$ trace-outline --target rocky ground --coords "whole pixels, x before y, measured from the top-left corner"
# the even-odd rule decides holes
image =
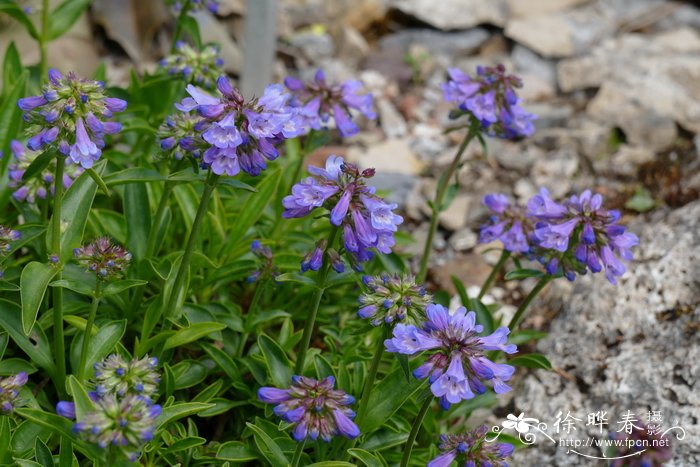
[[[277,80],[291,73],[307,75],[320,67],[336,80],[357,76],[375,93],[379,122],[365,122],[365,131],[332,151],[379,170],[376,182],[400,205],[416,243],[406,251],[417,255],[427,232],[428,204],[439,174],[450,162],[463,134],[442,132],[450,123],[440,89],[447,67],[456,66],[471,72],[477,64],[504,64],[525,81],[521,93],[527,109],[539,116],[536,135],[524,142],[489,141],[488,155],[474,143],[458,176],[462,187],[440,222],[429,279],[438,286],[451,290],[450,275],[456,275],[469,285],[481,284],[495,258],[477,243],[477,230],[487,215],[481,203],[482,195],[499,190],[523,201],[544,185],[557,197],[588,188],[603,193],[613,206],[624,209],[626,220],[641,238],[637,258],[618,287],[609,286],[603,277],[586,277],[573,284],[553,284],[525,324],[551,332],[537,347],[551,358],[557,372],[534,371],[523,379],[505,409],[552,422],[555,411],[664,411],[667,424],[677,419],[688,435],[675,443],[675,466],[700,465],[700,422],[698,329],[700,320],[700,233],[700,32],[700,9],[691,3],[642,0],[279,0]],[[160,2],[96,1],[91,11],[69,34],[54,43],[49,56],[63,67],[89,74],[104,59],[111,80],[126,80],[128,67],[151,70],[166,48],[173,19]],[[205,41],[220,42],[227,71],[236,76],[242,71],[244,0],[222,0],[218,18],[202,12],[197,17]],[[591,461],[541,443],[517,455],[515,465],[592,465]],[[12,27],[5,25],[1,36],[18,41],[27,64],[38,57],[33,45]],[[503,283],[492,291],[497,298],[517,303],[522,292]]]

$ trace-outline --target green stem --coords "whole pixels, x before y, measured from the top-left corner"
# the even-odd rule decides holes
[[[288,155],[296,154],[297,158],[293,161],[294,167],[293,177],[290,179],[289,186],[285,184],[283,193],[290,193],[293,186],[299,180],[304,164],[306,152],[302,146],[299,138],[293,138],[285,141],[285,150]],[[277,239],[281,233],[282,222],[283,218],[278,215],[272,228],[270,237],[273,239]]]
[[[501,254],[500,258],[494,267],[486,280],[482,286],[478,295],[478,299],[482,299],[489,289],[500,271],[503,267],[510,256],[510,252],[504,249]]]
[[[181,8],[180,12],[176,21],[176,25],[172,41],[171,50],[174,53],[176,50],[176,45],[180,38],[182,31],[182,21],[186,16],[190,8],[190,0],[185,0],[185,1]]]
[[[358,408],[356,422],[359,426],[363,420],[365,415],[380,363],[385,350],[384,341],[389,335],[389,329],[387,325],[382,325],[382,338],[378,341],[373,358],[370,364],[369,370],[366,378]]]
[[[512,332],[517,326],[523,317],[524,313],[530,304],[539,293],[555,276],[545,275],[539,281],[535,286],[530,292],[525,299],[518,308],[515,314],[509,323],[508,327]]]
[[[328,250],[332,248],[338,231],[337,227],[333,226],[330,231],[326,247],[323,256],[323,262],[317,278],[316,287],[317,287],[314,298],[312,310],[306,321],[301,341],[301,346],[297,355],[297,360],[295,368],[295,374],[301,375],[305,366],[305,359],[310,343],[312,333],[316,318],[325,289],[326,282],[330,267],[330,261],[328,257]]]
[[[54,347],[56,366],[56,384],[57,390],[62,396],[65,392],[65,379],[66,371],[65,350],[63,320],[63,287],[53,287],[53,317],[54,339]],[[65,162],[65,158],[60,155],[56,155],[56,168],[54,182],[54,202],[51,225],[52,231],[52,249],[51,254],[55,254],[59,256],[59,260],[62,261],[61,254],[61,228],[62,218],[61,218],[63,195],[63,177]],[[62,280],[62,271],[59,269],[54,279],[57,280]]]
[[[86,361],[90,342],[92,335],[92,330],[101,297],[101,280],[98,278],[97,280],[91,307],[85,329],[80,357],[80,362],[78,368],[78,380],[83,382]]]
[[[259,302],[263,294],[267,282],[265,281],[257,285],[252,299],[247,311],[244,327],[249,330],[254,314],[257,310]],[[237,357],[242,357],[245,349],[245,345],[249,336],[249,332],[244,332],[241,337],[241,339],[237,353]]]
[[[433,400],[431,394],[426,400],[420,410],[415,419],[410,433],[405,446],[403,455],[401,460],[400,467],[407,467],[410,459],[414,443],[416,439],[421,426]]]
[[[470,127],[469,131],[462,142],[452,162],[447,170],[439,180],[434,200],[432,206],[432,210],[428,235],[424,247],[417,279],[420,282],[424,282],[427,274],[428,261],[432,248],[433,239],[437,229],[439,215],[442,210],[442,206],[447,189],[450,181],[459,166],[463,154],[470,142],[477,133],[477,126],[473,123]]]
[[[42,80],[46,78],[48,72],[47,47],[50,40],[49,38],[50,28],[50,9],[49,0],[43,0],[42,3],[41,29],[41,33],[39,41],[40,51],[40,75]]]
[[[293,467],[297,467],[301,458],[302,453],[303,453],[306,441],[306,439],[305,439],[301,442],[297,443],[297,445],[291,465]]]
[[[187,243],[178,270],[174,284],[170,291],[168,300],[164,309],[166,317],[175,317],[179,315],[178,310],[178,298],[180,289],[182,288],[185,277],[187,275],[199,232],[206,214],[211,196],[218,183],[219,175],[209,172],[199,206],[194,219]]]
[[[166,210],[170,200],[170,196],[175,186],[175,182],[166,181],[164,186],[162,195],[160,200],[152,223],[147,242],[145,258],[150,258],[157,253],[156,248],[156,242],[164,221]],[[128,316],[133,317],[141,307],[146,288],[146,285],[141,285],[136,288],[129,306]]]

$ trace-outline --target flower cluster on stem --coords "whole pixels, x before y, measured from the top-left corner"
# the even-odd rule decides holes
[[[201,51],[196,50],[185,42],[177,40],[174,53],[162,59],[159,63],[169,74],[181,76],[186,82],[209,89],[215,85],[217,79],[222,73],[223,61],[219,55],[220,51],[218,46],[212,45],[205,46]]]
[[[388,324],[406,321],[407,317],[416,322],[423,319],[426,307],[432,302],[432,296],[428,294],[423,286],[416,283],[414,277],[410,276],[390,275],[385,273],[379,276],[363,276],[362,281],[368,290],[359,297],[360,308],[358,312],[359,317],[365,319],[372,319],[372,325],[377,326],[384,322]]]
[[[112,243],[107,237],[102,237],[89,244],[74,249],[74,255],[77,262],[87,270],[95,273],[98,279],[104,281],[111,280],[122,275],[131,262],[132,256],[128,251],[121,247]]]
[[[348,406],[354,403],[354,398],[341,390],[334,389],[335,379],[331,376],[319,381],[312,378],[301,376],[293,376],[291,386],[285,390],[273,387],[263,387],[258,390],[258,399],[266,403],[275,404],[274,413],[285,421],[292,424],[292,437],[299,442],[309,439],[315,440],[320,437],[323,441],[329,442],[333,436],[340,435],[352,439],[356,438],[360,433],[359,429],[352,420],[356,415]]]
[[[28,148],[34,151],[52,149],[57,149],[62,155],[67,156],[75,163],[90,169],[100,157],[105,143],[104,139],[106,135],[115,134],[121,130],[121,124],[110,120],[114,114],[126,110],[127,102],[121,99],[105,96],[104,83],[80,78],[71,73],[65,76],[55,69],[50,69],[48,82],[43,88],[41,94],[19,99],[18,105],[24,112],[24,119],[29,125],[26,132],[31,136],[27,143]]]
[[[489,431],[487,426],[483,425],[467,433],[441,435],[439,448],[442,453],[428,463],[426,467],[449,467],[455,460],[460,466],[471,467],[508,467],[505,459],[514,453],[514,445],[507,443],[487,442],[486,437]]]

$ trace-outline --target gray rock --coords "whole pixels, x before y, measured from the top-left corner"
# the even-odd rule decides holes
[[[305,58],[315,63],[325,58],[329,58],[333,56],[335,52],[335,45],[330,35],[326,33],[319,34],[314,32],[301,32],[294,35],[289,39],[291,45],[299,49]]]
[[[462,194],[457,194],[455,198],[447,209],[439,214],[438,219],[441,226],[450,231],[455,231],[464,227],[467,223],[469,210],[473,203],[473,199],[470,195]]]
[[[497,26],[503,26],[507,18],[507,6],[505,0],[491,0],[487,2],[480,0],[442,0],[437,2],[433,0],[389,0],[389,6],[399,10],[439,29],[448,30],[465,29],[482,24],[491,24]]]
[[[381,38],[378,44],[381,49],[400,50],[405,54],[409,52],[412,45],[419,44],[423,46],[432,54],[442,54],[451,57],[466,56],[475,52],[490,37],[489,32],[482,28],[474,28],[466,31],[452,32],[445,32],[428,29],[405,29]]]
[[[423,169],[423,165],[417,157],[405,139],[389,139],[372,145],[365,149],[361,149],[357,147],[351,147],[348,151],[348,159],[362,167],[374,167],[378,173],[399,174],[414,176],[418,175]]]
[[[576,6],[590,2],[592,0],[508,0],[508,4],[511,16],[516,17],[521,17],[536,16],[566,10]]]
[[[579,158],[576,152],[571,149],[563,149],[549,152],[543,157],[538,158],[533,166],[530,174],[533,181],[537,186],[546,186],[555,198],[561,197],[567,194],[570,190],[572,177],[577,171],[579,167]]]
[[[384,197],[388,202],[397,204],[400,210],[407,209],[407,205],[410,195],[415,192],[418,182],[417,177],[409,175],[393,173],[387,173],[377,172],[373,178],[371,184],[381,191],[389,193]]]
[[[578,427],[576,438],[601,437],[597,427],[585,427],[586,414],[600,410],[608,411],[610,431],[620,429],[616,422],[628,409],[644,421],[649,410],[662,411],[664,429],[678,424],[687,432],[683,441],[672,438],[674,461],[665,465],[678,467],[700,465],[700,363],[700,344],[695,327],[700,319],[698,300],[698,278],[700,273],[700,202],[695,202],[670,213],[660,213],[649,223],[638,222],[630,227],[640,235],[640,246],[635,253],[636,259],[615,288],[599,275],[579,278],[568,293],[569,284],[564,284],[564,294],[557,284],[547,293],[548,308],[562,308],[551,324],[549,336],[539,342],[537,350],[545,354],[555,367],[566,372],[567,379],[560,373],[538,371],[527,376],[514,390],[514,413],[537,418],[551,425],[558,411],[569,412],[584,420]],[[568,453],[564,447],[554,448],[550,442],[540,436],[534,447],[516,452],[514,465],[590,466],[592,461]],[[580,450],[591,455],[601,455],[600,450]],[[688,311],[674,314],[679,307]]]
[[[456,232],[449,238],[448,242],[451,247],[457,251],[466,251],[471,249],[475,247],[478,243],[478,235],[470,229],[461,229]]]
[[[378,111],[380,124],[383,131],[387,138],[391,138],[402,137],[406,135],[408,130],[406,122],[403,117],[393,105],[392,103],[385,99],[378,99],[376,102],[376,107]]]

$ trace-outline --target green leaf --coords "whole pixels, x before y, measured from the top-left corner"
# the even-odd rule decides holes
[[[17,5],[17,3],[11,0],[0,0],[0,13],[4,13],[12,17],[23,25],[30,36],[38,41],[39,36],[36,29],[28,15],[24,11],[24,10]]]
[[[88,350],[88,354],[86,360],[86,365],[82,374],[89,374],[89,369],[98,361],[104,358],[115,349],[125,332],[127,323],[125,319],[111,322],[102,326],[95,337],[90,340]]]
[[[64,196],[60,222],[62,232],[60,257],[65,258],[69,257],[72,249],[80,246],[90,210],[97,190],[97,186],[87,172],[83,172],[73,183]],[[53,228],[50,228],[46,235],[47,243],[47,249],[51,250],[52,242]],[[104,167],[106,161],[102,160],[95,165],[96,172],[100,173]],[[59,221],[53,215],[50,223]]]
[[[0,104],[0,151],[4,151],[5,154],[9,154],[9,149],[10,141],[18,135],[22,122],[22,112],[16,104],[19,99],[26,95],[25,89],[29,73],[26,69],[17,80],[13,87],[8,90],[4,88],[5,96],[3,100]],[[8,156],[0,159],[0,174],[5,174],[7,166],[12,158]],[[2,3],[0,3],[0,12],[2,12]]]
[[[34,159],[27,168],[22,177],[22,181],[25,182],[31,179],[42,172],[56,156],[52,151],[45,151]]]
[[[109,283],[104,289],[102,293],[104,296],[115,295],[120,293],[127,289],[139,286],[148,284],[148,281],[133,279],[126,279]]]
[[[50,413],[35,409],[25,408],[19,408],[14,412],[18,415],[34,423],[53,431],[63,437],[72,440],[75,445],[82,451],[88,454],[94,459],[103,459],[103,451],[95,444],[90,444],[80,441],[75,435],[72,430],[73,422],[63,417]]]
[[[544,274],[541,270],[521,268],[509,272],[505,274],[504,278],[506,281],[515,280],[520,280],[533,277],[538,278],[542,277]]]
[[[49,39],[53,40],[67,32],[78,19],[83,12],[89,5],[92,0],[66,0],[52,11],[49,24]]]
[[[369,452],[362,449],[356,448],[351,448],[353,449],[348,449],[348,453],[359,460],[364,463],[366,467],[384,467],[384,464],[374,455]]]
[[[636,190],[632,197],[631,197],[626,201],[625,206],[626,209],[633,210],[639,212],[644,212],[648,211],[652,209],[656,206],[656,202],[653,197],[650,191],[643,186],[639,186]]]
[[[377,428],[385,424],[396,411],[410,398],[419,391],[422,386],[424,381],[413,379],[407,384],[404,372],[401,368],[397,368],[382,379],[375,387],[370,396],[368,406],[372,408],[367,414],[365,419],[360,427],[364,433],[370,433]]]
[[[541,339],[547,336],[549,334],[546,332],[538,331],[530,329],[519,329],[512,334],[507,342],[518,345],[526,343],[532,341]]]
[[[46,467],[54,467],[54,463],[52,453],[43,441],[38,437],[37,437],[35,441],[35,458],[41,466]]]
[[[254,187],[235,178],[229,177],[225,177],[219,180],[220,185],[251,192],[257,192],[257,189]]]
[[[246,426],[254,432],[254,437],[256,445],[265,459],[274,467],[288,467],[289,462],[279,445],[263,430],[254,424],[246,422]]]
[[[6,50],[3,63],[3,88],[1,89],[7,90],[12,88],[16,82],[16,81],[21,75],[23,70],[18,50],[14,42],[10,42]]]
[[[309,464],[305,467],[355,467],[355,464],[343,461],[324,461],[320,462],[318,462],[311,464]]]
[[[476,314],[476,322],[484,327],[484,335],[492,333],[495,329],[495,322],[492,314],[488,307],[485,306],[481,300],[475,298],[471,300],[471,302],[473,307]]]
[[[225,251],[231,251],[238,243],[243,241],[246,233],[258,220],[262,215],[266,207],[275,196],[281,177],[281,169],[275,168],[268,171],[267,176],[257,186],[258,193],[251,193],[242,199],[239,205],[244,207],[236,217],[235,222],[228,234],[228,239]]]
[[[160,452],[160,454],[171,454],[173,453],[191,449],[191,448],[205,444],[208,441],[204,438],[198,437],[188,437],[177,441],[165,450]]]
[[[196,48],[197,49],[201,49],[202,46],[200,33],[199,26],[195,18],[189,15],[185,15],[185,16],[178,19],[183,30],[189,34]]]
[[[269,372],[271,378],[275,386],[280,387],[286,387],[290,384],[293,373],[291,365],[285,353],[275,341],[266,335],[263,334],[258,337],[258,344],[264,356]]]
[[[508,364],[527,368],[534,368],[539,369],[552,370],[552,365],[549,361],[544,355],[536,353],[532,353],[528,354],[522,355],[506,360]]]
[[[32,361],[52,374],[56,371],[53,360],[53,356],[49,342],[40,326],[35,326],[31,333],[31,339],[23,332],[21,318],[21,310],[17,304],[4,300],[0,300],[0,326],[6,330],[14,342],[29,356]]]
[[[233,382],[241,381],[241,374],[232,358],[222,350],[210,344],[204,343],[200,345],[205,352],[206,352]]]
[[[173,335],[166,339],[164,346],[164,350],[181,346],[197,340],[214,332],[216,332],[226,328],[226,325],[222,323],[210,322],[204,322],[200,323],[192,323],[189,327],[179,330]]]
[[[94,287],[89,284],[82,281],[77,280],[65,279],[54,281],[49,284],[52,287],[59,287],[68,289],[80,294],[88,296],[92,296],[94,293]]]
[[[127,231],[127,247],[137,261],[145,258],[148,238],[149,238],[151,223],[151,216],[149,206],[148,192],[145,184],[141,183],[127,184],[124,190],[124,215],[126,219]]]
[[[239,441],[229,441],[220,445],[216,457],[219,459],[237,462],[241,462],[255,460],[258,458],[257,454],[249,447],[245,444]]]
[[[316,281],[313,279],[298,272],[292,272],[288,273],[281,274],[274,279],[278,282],[294,282],[306,285],[316,286]]]
[[[107,186],[114,186],[124,184],[136,183],[155,182],[163,181],[167,179],[158,172],[154,170],[140,167],[132,167],[116,172],[111,173],[102,178]]]
[[[43,300],[46,290],[50,281],[57,272],[57,270],[54,266],[34,261],[27,264],[22,271],[20,279],[20,290],[22,309],[22,327],[25,335],[29,335],[36,321],[39,309]]]
[[[88,168],[86,171],[97,185],[104,194],[110,197],[110,193],[109,189],[99,174],[92,168]]]
[[[95,410],[95,406],[93,402],[90,398],[87,391],[83,386],[73,375],[69,375],[68,380],[68,386],[75,403],[76,419],[79,421],[83,419],[87,414]]]
[[[170,422],[192,415],[196,414],[212,407],[214,404],[194,402],[187,402],[185,403],[176,404],[163,408],[161,415],[158,417],[156,425],[159,428],[167,426]]]
[[[399,364],[404,373],[407,382],[411,382],[412,374],[409,364],[408,356],[404,354],[397,353],[396,356]]]

